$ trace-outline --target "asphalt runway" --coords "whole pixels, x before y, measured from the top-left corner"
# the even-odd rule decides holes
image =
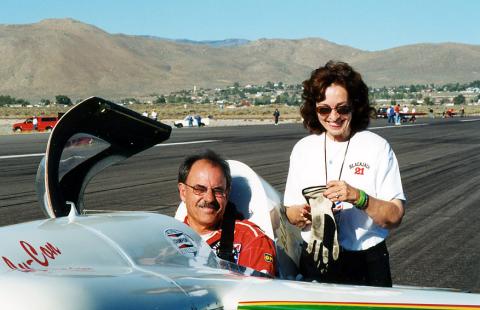
[[[392,232],[387,241],[389,247],[394,284],[453,288],[480,293],[480,119],[464,118],[448,119],[420,119],[416,125],[386,126],[385,120],[374,120],[370,129],[390,141],[399,161],[404,189],[408,199],[407,211],[401,226]],[[86,205],[88,209],[115,210],[150,210],[172,215],[178,203],[176,176],[178,164],[185,155],[206,147],[214,149],[229,159],[239,160],[249,165],[279,191],[283,192],[287,175],[289,154],[294,144],[308,132],[299,124],[282,124],[278,126],[269,125],[233,127],[192,128],[174,129],[171,138],[165,145],[157,146],[105,170],[93,179],[87,188]],[[37,201],[34,186],[35,176],[41,153],[45,151],[48,134],[22,135],[0,136],[0,225],[12,224],[44,217]]]

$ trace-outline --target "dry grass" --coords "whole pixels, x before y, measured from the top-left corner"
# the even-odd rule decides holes
[[[257,120],[273,118],[273,112],[277,107],[281,114],[281,118],[295,119],[300,118],[299,113],[299,108],[282,105],[254,106],[249,107],[233,108],[225,107],[222,109],[215,105],[207,104],[188,104],[184,105],[174,104],[132,104],[125,107],[140,113],[146,111],[149,113],[154,110],[158,113],[159,119],[181,119],[187,115],[192,114],[198,114],[204,117],[211,116],[215,119],[255,119]],[[64,112],[69,109],[65,107],[51,106],[53,107],[22,107],[16,108],[0,107],[0,118],[14,119],[25,118],[34,115],[55,115],[59,112]]]
[[[49,107],[14,107],[16,108],[10,107],[0,107],[0,118],[9,119],[21,119],[35,115],[56,115],[60,112],[65,112],[68,108],[57,106],[53,106]]]
[[[216,105],[208,104],[188,104],[184,105],[176,104],[133,104],[126,107],[140,113],[146,111],[149,113],[154,110],[158,113],[159,119],[181,119],[187,115],[192,114],[198,114],[204,117],[210,116],[215,119],[239,119],[268,120],[272,119],[275,108],[278,108],[281,114],[281,119],[288,119],[300,121],[299,107],[282,105],[272,105],[231,108],[225,107],[222,109]],[[64,112],[68,110],[68,107],[52,106],[50,107],[22,107],[18,108],[0,107],[0,118],[7,119],[20,119],[36,115],[55,115],[59,112]],[[465,105],[465,111],[467,115],[480,115],[480,106],[473,106]],[[432,106],[435,114],[440,115],[447,109],[452,108],[458,112],[460,108],[459,106],[452,107],[438,106]],[[428,113],[430,106],[417,106],[415,111]]]

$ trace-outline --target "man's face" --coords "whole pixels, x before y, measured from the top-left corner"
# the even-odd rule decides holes
[[[187,209],[188,223],[194,230],[201,234],[218,229],[218,225],[223,217],[228,200],[228,193],[226,179],[221,168],[213,164],[207,160],[198,160],[192,166],[185,184],[179,182],[178,186],[181,200],[185,203]]]

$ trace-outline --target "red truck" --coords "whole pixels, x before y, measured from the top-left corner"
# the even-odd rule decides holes
[[[59,112],[58,116],[37,116],[37,128],[35,129],[33,122],[33,117],[28,117],[25,121],[20,123],[16,123],[12,125],[12,129],[14,132],[31,131],[36,130],[39,131],[51,131],[54,127],[60,118],[64,114]]]

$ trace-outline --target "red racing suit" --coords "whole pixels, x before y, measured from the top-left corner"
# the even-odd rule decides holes
[[[239,265],[246,267],[275,276],[276,253],[274,243],[257,225],[247,220],[235,220],[233,247],[234,255],[234,262]],[[206,241],[216,253],[220,243],[221,233],[221,229],[214,232]],[[184,223],[189,224],[186,217]]]

